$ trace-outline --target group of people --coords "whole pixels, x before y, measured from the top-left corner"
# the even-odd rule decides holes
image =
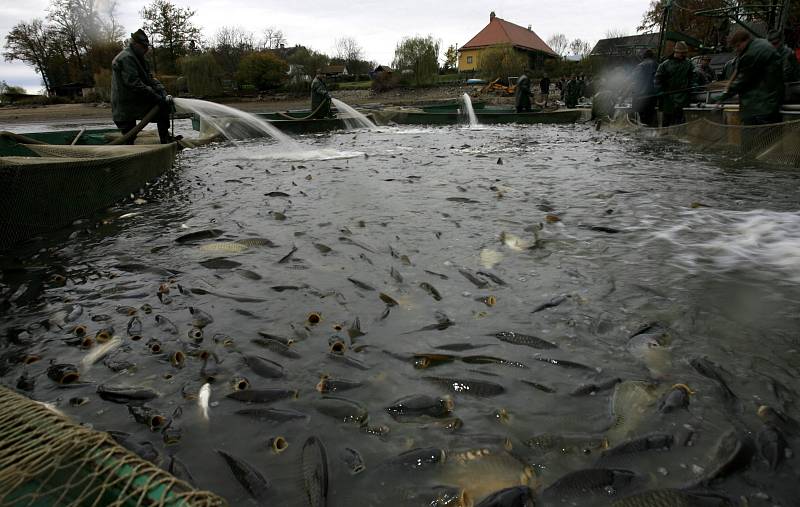
[[[585,75],[573,75],[571,78],[563,77],[555,81],[555,88],[559,91],[560,99],[564,102],[566,106],[572,108],[576,106],[581,97],[586,97],[591,95],[591,81],[586,79]],[[531,70],[526,68],[517,80],[515,87],[515,104],[516,112],[527,112],[531,111],[531,106],[532,84],[529,75]],[[548,105],[549,98],[552,82],[546,73],[539,81],[539,87],[544,107]]]
[[[718,103],[736,95],[739,96],[741,122],[746,125],[759,125],[781,122],[779,111],[785,95],[784,83],[800,80],[800,66],[793,51],[783,43],[781,32],[771,32],[767,39],[755,38],[747,30],[739,30],[730,37],[729,43],[738,55],[726,64],[722,71],[721,80],[727,80],[728,84],[721,96],[717,99]],[[692,92],[716,80],[717,76],[710,65],[710,57],[703,57],[697,67],[687,58],[689,48],[682,40],[674,45],[673,54],[659,65],[652,50],[646,50],[643,54],[643,59],[634,70],[631,82],[633,99],[632,106],[642,124],[653,127],[658,126],[656,106],[662,111],[662,127],[685,123],[684,108],[688,105]]]

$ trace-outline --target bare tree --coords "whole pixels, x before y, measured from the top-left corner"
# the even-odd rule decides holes
[[[264,29],[263,34],[263,39],[260,46],[264,49],[275,49],[280,48],[280,46],[286,44],[286,39],[284,33],[280,30],[270,26]]]
[[[14,26],[6,36],[4,56],[6,61],[18,60],[33,66],[36,72],[40,74],[44,85],[48,92],[52,91],[54,49],[52,43],[55,35],[52,30],[46,26],[42,19],[37,18],[29,22],[21,22]]]
[[[349,62],[357,61],[362,59],[363,50],[355,39],[348,37],[336,39],[334,46],[335,54],[336,58]]]
[[[556,33],[551,36],[547,41],[547,45],[557,54],[561,56],[565,56],[567,52],[569,46],[569,42],[565,34],[561,33]]]
[[[614,28],[607,30],[605,34],[605,38],[610,39],[625,37],[629,35],[629,33],[623,29],[619,28]]]
[[[592,47],[588,41],[584,41],[579,38],[575,38],[570,44],[569,48],[572,54],[579,56],[582,58],[588,56],[592,49]]]
[[[166,50],[166,57],[164,58],[168,72],[175,72],[177,67],[176,63],[178,58],[185,55],[194,47],[200,39],[200,29],[192,23],[191,19],[196,12],[188,8],[182,8],[178,7],[167,0],[154,0],[151,4],[143,8],[140,14],[144,22],[144,28],[150,34],[153,44],[153,61],[156,62],[155,49],[162,48]]]
[[[222,26],[216,33],[212,42],[213,50],[217,59],[225,71],[230,74],[234,73],[237,70],[241,60],[246,54],[253,52],[255,45],[253,33],[239,26]]]

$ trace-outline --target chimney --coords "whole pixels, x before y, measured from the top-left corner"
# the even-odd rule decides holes
[[[527,28],[528,31],[532,31],[532,25],[529,24]]]
[[[496,12],[492,11],[490,13],[490,22],[496,17],[495,13]]]

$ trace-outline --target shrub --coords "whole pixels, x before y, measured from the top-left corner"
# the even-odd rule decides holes
[[[380,93],[394,89],[398,87],[400,81],[400,77],[397,74],[388,72],[380,72],[373,79],[371,87],[372,91],[376,93]]]
[[[242,58],[237,74],[237,80],[251,84],[260,91],[279,88],[288,78],[288,74],[289,67],[287,63],[271,52],[252,53]]]
[[[211,54],[206,53],[193,56],[188,56],[180,59],[179,63],[182,73],[185,78],[185,85],[191,95],[198,97],[212,97],[221,95],[223,91],[222,81],[223,73],[222,69]]]

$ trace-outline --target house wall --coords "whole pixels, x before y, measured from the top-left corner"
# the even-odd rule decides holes
[[[477,49],[463,50],[459,52],[458,63],[458,71],[461,72],[477,70],[478,66],[478,62],[480,58],[480,54],[483,50],[483,48]]]

